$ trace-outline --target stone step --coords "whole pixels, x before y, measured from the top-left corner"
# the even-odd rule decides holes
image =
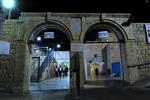
[[[85,81],[85,85],[91,85],[103,87],[118,87],[129,86],[130,84],[124,81],[120,80],[96,80],[92,81]]]
[[[30,82],[38,82],[38,78],[32,78],[31,77]]]

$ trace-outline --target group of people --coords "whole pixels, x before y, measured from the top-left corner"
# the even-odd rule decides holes
[[[62,66],[57,67],[59,66],[56,66],[55,71],[56,78],[57,77],[67,76],[68,74],[67,75],[68,71],[68,67],[66,66],[62,67]]]

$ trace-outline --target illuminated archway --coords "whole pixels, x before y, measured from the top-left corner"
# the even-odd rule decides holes
[[[72,36],[70,31],[69,28],[68,28],[62,23],[58,21],[53,20],[45,22],[44,22],[40,24],[39,24],[34,28],[33,29],[30,33],[24,35],[24,39],[25,39],[28,45],[30,52],[30,54],[29,52],[25,60],[28,61],[29,61],[29,58],[31,62],[32,49],[32,45],[36,43],[37,42],[36,40],[37,36],[38,36],[42,35],[43,37],[44,32],[53,31],[57,32],[56,33],[55,36],[56,34],[56,38],[55,38],[51,41],[42,42],[44,43],[48,42],[47,43],[51,42],[53,43],[55,42],[56,44],[57,40],[62,39],[63,39],[62,41],[66,40],[68,44],[67,45],[69,46],[67,50],[70,51],[70,43],[72,40]],[[31,63],[30,61],[30,65],[26,65],[25,68],[26,69],[28,70],[25,70],[24,84],[26,88],[29,87],[30,79],[30,75],[31,71],[30,70]],[[64,39],[63,38],[60,37],[64,37]]]
[[[128,80],[128,74],[126,65],[126,61],[125,44],[124,46],[126,39],[127,41],[127,37],[126,33],[120,25],[112,21],[108,20],[104,20],[104,21],[93,24],[90,26],[84,35],[84,37],[82,34],[84,45],[84,57],[86,65],[85,66],[86,80],[91,80],[90,75],[88,79],[89,67],[90,63],[97,61],[100,62],[98,63],[104,62],[104,72],[100,73],[101,76],[100,77],[104,75],[109,76],[111,76],[108,78],[102,78],[102,80],[117,80]],[[99,36],[99,32],[103,32],[105,31],[107,33],[108,37],[101,37]],[[113,58],[115,54],[116,53],[117,53],[117,57],[115,58]],[[115,77],[115,78],[109,78],[112,77],[112,76]],[[120,78],[116,78],[117,77],[115,76],[119,77]],[[87,51],[88,53],[88,54],[86,53]],[[118,66],[120,67],[115,67]]]

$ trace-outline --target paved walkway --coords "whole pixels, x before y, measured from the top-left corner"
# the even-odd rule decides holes
[[[66,95],[68,94],[68,90],[70,86],[69,85],[69,77],[57,77],[59,78],[54,78],[47,80],[37,83],[36,82],[30,83],[30,91],[27,93],[22,94],[22,95],[6,94],[1,94],[0,96],[0,100],[65,100]]]
[[[69,94],[68,88],[67,82],[65,81],[68,81],[68,77],[63,77],[65,78],[55,78],[51,80],[44,81],[40,83],[37,84],[33,83],[31,85],[30,90],[28,93],[24,93],[23,95],[2,94],[0,96],[0,100],[150,100],[150,89],[146,89],[146,90],[141,88],[137,89],[138,88],[124,87],[110,87],[108,88],[104,87],[100,87],[92,88],[94,87],[81,89],[80,96],[76,96],[73,94]],[[65,86],[65,82],[67,83]],[[51,87],[50,85],[51,83]]]
[[[60,78],[61,77],[55,78],[54,78],[37,83],[35,82],[30,83],[30,90],[47,90],[62,89],[69,89],[70,85],[69,87],[69,77],[62,77]]]
[[[16,95],[4,94],[2,95],[1,93],[0,98],[0,100],[65,100],[66,96],[68,93],[68,91],[66,90],[58,90],[60,91],[56,90],[42,91],[38,91],[40,90],[36,91],[31,91],[28,93],[26,93],[22,95]]]
[[[142,90],[131,88],[90,88],[86,89],[81,89],[81,91],[80,96],[76,96],[68,95],[66,98],[66,100],[150,100],[150,89],[149,91],[147,90]]]

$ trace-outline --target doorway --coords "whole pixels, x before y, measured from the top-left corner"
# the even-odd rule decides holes
[[[122,65],[121,59],[120,48],[119,43],[85,43],[84,46],[84,60],[86,69],[85,71],[86,75],[86,80],[121,80],[123,79],[122,72],[122,68],[121,63]]]
[[[107,83],[113,83],[108,86],[115,85],[113,82],[123,82],[124,80],[124,71],[125,67],[124,63],[126,63],[125,58],[125,53],[124,42],[125,38],[122,31],[116,26],[110,23],[104,22],[100,22],[102,23],[97,23],[93,25],[90,27],[89,28],[85,34],[84,41],[84,48],[83,52],[84,54],[85,72],[85,84],[92,84],[105,86]]]
[[[29,90],[60,90],[65,89],[65,90],[70,88],[70,39],[67,31],[61,30],[63,27],[61,26],[57,27],[57,26],[56,22],[53,28],[49,23],[45,23],[45,24],[38,25],[36,29],[34,29],[39,31],[33,31],[29,38],[30,55],[32,63],[31,66],[30,77],[30,81]],[[33,59],[35,58],[38,58],[38,60]],[[60,27],[62,28],[60,29],[59,29]],[[50,23],[53,24],[55,23]],[[56,70],[57,68],[57,72]]]

